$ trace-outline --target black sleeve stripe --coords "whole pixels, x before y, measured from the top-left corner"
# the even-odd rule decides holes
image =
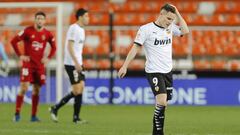
[[[137,45],[139,46],[142,46],[142,44],[135,42],[133,43]]]

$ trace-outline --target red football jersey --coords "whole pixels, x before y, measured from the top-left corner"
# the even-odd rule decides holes
[[[23,31],[19,32],[17,36],[15,36],[11,42],[15,51],[19,57],[21,55],[17,45],[19,41],[23,41],[24,43],[24,55],[29,56],[30,58],[30,62],[31,66],[36,67],[42,67],[43,65],[43,63],[41,63],[41,59],[42,59],[44,55],[44,51],[48,42],[51,46],[51,50],[49,56],[48,54],[48,58],[51,58],[54,54],[56,50],[55,41],[54,37],[53,36],[49,31],[44,28],[43,30],[39,31],[38,31],[33,27],[35,26],[30,26],[26,28]]]

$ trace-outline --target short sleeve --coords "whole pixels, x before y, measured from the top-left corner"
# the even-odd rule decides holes
[[[69,31],[68,29],[68,33],[67,37],[68,35],[68,40],[70,40],[75,41],[76,37],[76,31],[73,26],[70,26]]]
[[[182,31],[181,33],[180,27],[175,24],[172,24],[172,31],[174,36],[181,36],[182,35]]]
[[[26,36],[27,30],[25,29],[23,30],[20,31],[20,33],[19,31],[17,35],[20,40],[24,40]]]
[[[140,27],[135,38],[134,43],[138,44],[139,45],[143,45],[144,41],[145,43],[146,38],[146,34],[143,28],[141,27]]]

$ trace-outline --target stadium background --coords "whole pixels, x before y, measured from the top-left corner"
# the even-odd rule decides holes
[[[147,114],[148,118],[142,118],[142,121],[136,121],[128,117],[123,117],[139,127],[132,130],[130,133],[124,130],[128,128],[121,125],[122,129],[115,129],[120,132],[115,134],[111,127],[118,124],[113,122],[102,129],[95,131],[100,133],[91,132],[90,134],[105,134],[104,131],[111,131],[108,135],[117,134],[131,135],[134,134],[149,134],[145,131],[146,127],[139,126],[139,123],[150,124],[149,118],[152,116],[151,106],[134,106],[137,105],[154,105],[154,99],[144,75],[144,62],[145,64],[144,51],[140,52],[130,65],[127,78],[119,80],[116,76],[117,71],[123,63],[126,56],[133,42],[136,32],[140,25],[154,21],[159,12],[160,7],[166,2],[174,4],[186,21],[190,29],[190,35],[173,39],[174,77],[174,99],[168,103],[178,106],[169,107],[169,120],[167,120],[167,125],[173,125],[168,128],[172,130],[171,134],[194,134],[198,135],[209,134],[222,134],[231,135],[240,133],[237,127],[239,118],[235,119],[239,111],[240,97],[239,73],[240,67],[240,63],[239,59],[240,53],[240,1],[236,0],[123,0],[76,0],[62,1],[48,0],[48,2],[64,2],[64,11],[62,44],[64,44],[65,37],[65,33],[69,25],[75,21],[74,11],[80,7],[84,7],[90,11],[90,24],[86,29],[87,38],[83,53],[87,79],[85,92],[83,100],[85,104],[90,104],[85,110],[83,115],[93,121],[99,118],[94,117],[91,111],[95,111],[104,116],[110,117],[114,120],[114,109],[118,115],[122,113],[124,114],[139,113],[139,116]],[[26,26],[32,24],[35,12],[41,10],[47,12],[47,26],[56,36],[56,9],[52,8],[40,7],[42,8],[0,8],[0,37],[9,58],[9,67],[10,71],[7,77],[0,76],[0,100],[1,104],[0,109],[10,111],[2,116],[2,120],[13,126],[9,121],[14,105],[16,94],[19,88],[19,67],[18,60],[9,42],[15,34],[21,30]],[[43,88],[41,92],[41,103],[46,103],[46,105],[40,105],[40,113],[45,121],[49,121],[45,111],[49,103],[55,103],[59,97],[57,97],[56,80],[56,67],[60,66],[56,58],[49,63],[47,70],[47,84]],[[30,128],[19,133],[29,134],[34,133],[63,134],[68,133],[61,130],[58,132],[56,126],[53,130],[46,128],[46,132],[38,130],[34,132],[36,126],[30,126]],[[60,95],[64,95],[69,89],[69,83],[63,70],[62,69],[63,90]],[[184,120],[193,124],[179,123],[175,123],[175,119],[181,121],[174,113],[176,111],[183,115]],[[229,117],[225,117],[226,126],[221,125],[222,121],[217,119],[225,114],[218,112],[227,112]],[[26,104],[31,104],[31,87],[25,99]],[[6,127],[1,133],[17,134]],[[85,135],[90,126],[86,126],[81,129]],[[68,117],[64,116],[62,126],[68,122]],[[207,125],[202,118],[213,120]],[[111,106],[111,104],[128,105],[132,106]],[[95,125],[89,129],[94,130],[99,127]],[[198,124],[190,121],[197,118]],[[0,2],[16,2],[12,0],[2,1]],[[210,112],[208,117],[206,118],[206,110]],[[44,2],[46,1],[33,0],[32,2]],[[70,108],[63,110],[68,114]],[[117,121],[125,123],[120,117]],[[18,0],[17,2],[30,2],[23,0]],[[126,112],[122,112],[124,109],[132,111]],[[98,105],[94,109],[91,105]],[[146,130],[151,131],[149,125]],[[175,129],[174,125],[178,126],[183,125]],[[232,128],[231,133],[227,127]],[[100,104],[108,104],[105,106],[99,105]],[[212,129],[208,127],[215,125]],[[225,107],[215,107],[216,105]],[[25,107],[29,110],[29,105]],[[110,124],[110,129],[106,128]],[[200,130],[195,128],[200,126]],[[25,110],[24,114],[28,114]]]

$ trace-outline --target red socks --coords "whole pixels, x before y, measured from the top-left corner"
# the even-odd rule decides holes
[[[32,95],[32,116],[36,116],[38,106],[39,102],[39,96],[37,95]],[[16,102],[16,109],[15,113],[18,114],[20,113],[21,109],[21,107],[23,103],[24,96],[17,95]]]
[[[36,116],[38,106],[39,100],[39,95],[32,95],[32,116]]]
[[[16,102],[16,112],[15,110],[16,114],[19,114],[21,110],[21,107],[23,102],[24,96],[17,95]]]

